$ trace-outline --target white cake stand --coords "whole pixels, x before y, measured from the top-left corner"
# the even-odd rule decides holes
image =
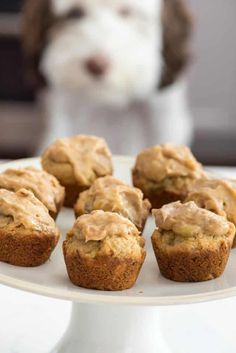
[[[163,305],[174,305],[209,301],[236,295],[236,250],[232,251],[229,262],[223,276],[215,280],[199,283],[178,283],[167,280],[161,276],[151,247],[150,236],[154,229],[154,223],[152,219],[148,220],[144,233],[146,239],[147,257],[136,284],[132,289],[119,292],[98,291],[80,288],[72,285],[68,278],[62,254],[61,244],[67,231],[73,226],[74,218],[72,210],[64,209],[61,213],[57,222],[62,234],[61,239],[49,262],[39,267],[33,268],[21,268],[0,262],[0,283],[20,289],[56,298],[65,299],[72,302],[72,312],[69,326],[64,336],[51,353],[171,353],[161,331],[161,322],[153,307]],[[130,173],[134,160],[128,157],[114,157],[115,175],[125,181],[130,182]],[[39,166],[39,159],[25,159],[0,166],[0,172],[10,167]],[[217,169],[217,172],[229,177],[236,176],[236,171],[232,169]]]

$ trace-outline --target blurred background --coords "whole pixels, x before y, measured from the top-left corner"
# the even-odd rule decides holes
[[[196,156],[201,162],[211,165],[236,165],[236,153],[234,152],[236,131],[236,57],[235,24],[236,4],[235,0],[222,1],[222,0],[207,1],[189,0],[196,19],[195,32],[193,40],[193,48],[194,54],[192,66],[189,75],[189,97],[191,109],[194,115],[195,133],[192,149]],[[27,82],[20,45],[21,0],[0,0],[0,159],[9,159],[27,157],[33,155],[43,131],[43,124],[42,115],[35,99],[35,93]]]

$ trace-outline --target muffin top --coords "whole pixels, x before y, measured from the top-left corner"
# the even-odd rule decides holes
[[[229,233],[235,233],[235,228],[233,224],[229,222],[224,218],[214,213],[204,209],[200,208],[192,201],[188,202],[184,204],[178,201],[165,205],[160,209],[153,211],[158,229],[166,231],[171,231],[175,234],[184,238],[187,238],[201,235],[211,237],[223,236]]]
[[[0,174],[0,188],[9,189],[7,190],[16,191],[22,188],[28,189],[33,192],[36,197],[45,205],[50,212],[57,212],[57,204],[63,200],[64,196],[64,189],[59,183],[57,179],[53,176],[42,170],[32,167],[27,167],[22,169],[8,169]]]
[[[77,183],[81,185],[89,186],[99,177],[112,174],[112,165],[111,154],[104,139],[93,136],[78,135],[68,138],[60,139],[48,147],[48,148],[44,153],[42,157],[42,165],[45,170],[54,175],[65,183]]]
[[[236,224],[236,181],[230,180],[222,180],[212,179],[210,180],[200,180],[195,183],[189,193],[186,201],[192,200],[199,206],[207,209],[217,214],[225,217],[229,220]]]
[[[201,164],[196,161],[190,150],[187,146],[180,145],[176,146],[169,144],[165,144],[161,145],[157,145],[150,148],[144,149],[137,157],[136,162],[134,170],[147,179],[152,180],[156,182],[160,182],[166,178],[171,177],[180,177],[178,176],[186,177],[199,178],[205,176],[203,169]]]
[[[55,223],[48,213],[48,209],[37,199],[31,191],[25,189],[21,189],[16,192],[8,191],[10,190],[0,189],[0,229],[4,227],[4,231],[9,230],[13,231],[19,229],[26,229],[32,231],[38,231],[50,234],[55,235],[55,231],[58,232]]]
[[[89,190],[85,191],[81,193],[75,206],[75,211],[79,214],[89,213],[95,210],[100,210],[115,212],[120,214],[132,221],[136,226],[140,227],[142,226],[142,222],[144,207],[148,210],[150,208],[150,204],[148,200],[143,201],[143,194],[141,190],[137,188],[132,187],[128,185],[122,181],[116,178],[111,176],[107,176],[96,180]]]
[[[105,212],[101,210],[97,210],[85,215],[78,217],[71,231],[67,235],[66,245],[68,251],[81,251],[84,255],[88,254],[90,256],[94,257],[98,255],[105,255],[123,257],[131,256],[138,257],[142,254],[144,245],[144,239],[140,236],[138,231],[134,224],[126,218],[116,213],[110,212]]]

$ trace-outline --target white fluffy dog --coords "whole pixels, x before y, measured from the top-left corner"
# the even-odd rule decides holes
[[[24,9],[24,45],[26,56],[38,82],[46,84],[45,106],[47,107],[47,128],[42,143],[43,148],[57,138],[78,133],[99,135],[105,138],[114,153],[129,154],[137,153],[140,149],[153,144],[166,142],[181,143],[189,143],[191,139],[192,125],[185,94],[185,81],[182,74],[188,61],[188,40],[191,29],[191,20],[183,0],[33,0],[27,0]]]

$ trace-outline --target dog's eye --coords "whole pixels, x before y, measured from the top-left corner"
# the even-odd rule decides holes
[[[86,16],[86,14],[85,10],[81,7],[75,7],[77,8],[73,8],[66,14],[66,18],[70,20],[81,19]]]
[[[119,15],[126,18],[131,16],[132,12],[130,8],[125,6],[121,7],[118,11]]]

